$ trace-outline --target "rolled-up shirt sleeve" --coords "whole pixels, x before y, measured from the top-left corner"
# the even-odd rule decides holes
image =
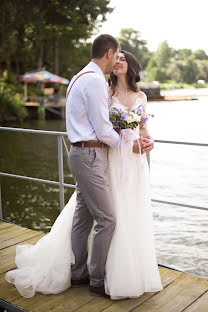
[[[118,148],[119,144],[120,138],[119,134],[113,129],[113,126],[109,119],[109,114],[108,95],[106,85],[104,79],[97,77],[93,77],[89,82],[88,86],[85,90],[85,94],[86,100],[85,102],[87,106],[86,108],[87,110],[89,120],[93,127],[98,140],[105,143],[111,147]]]

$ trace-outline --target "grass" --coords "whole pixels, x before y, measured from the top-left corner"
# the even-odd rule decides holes
[[[189,84],[181,82],[178,83],[173,81],[166,81],[168,82],[160,83],[160,89],[163,90],[181,89],[184,88],[208,88],[208,83],[202,84],[192,83],[194,84]]]

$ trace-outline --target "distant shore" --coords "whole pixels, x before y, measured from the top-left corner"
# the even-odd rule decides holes
[[[179,83],[171,81],[172,82],[159,83],[160,89],[162,90],[166,90],[183,89],[190,89],[197,88],[195,89],[202,88],[208,88],[208,83],[202,84],[195,83],[191,84],[183,83],[181,82]]]

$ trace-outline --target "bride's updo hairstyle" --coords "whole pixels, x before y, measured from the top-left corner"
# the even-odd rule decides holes
[[[139,89],[136,83],[140,81],[140,76],[141,66],[139,62],[134,55],[127,51],[121,50],[121,53],[123,53],[125,57],[126,61],[128,65],[127,74],[127,81],[129,89],[135,92],[137,92],[140,90]],[[109,87],[110,87],[112,91],[112,95],[114,95],[117,84],[117,76],[113,74],[113,71],[111,71],[110,76],[108,80]]]

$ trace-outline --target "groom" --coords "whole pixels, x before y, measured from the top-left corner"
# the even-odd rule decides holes
[[[106,82],[104,75],[109,73],[113,66],[115,65],[119,50],[119,44],[114,37],[104,34],[96,38],[93,43],[91,52],[92,56],[91,62],[73,77],[67,90],[66,119],[67,132],[71,145],[69,160],[70,169],[76,182],[77,203],[72,228],[72,247],[75,257],[75,263],[72,267],[72,278],[71,282],[72,286],[78,286],[90,284],[90,293],[97,296],[106,296],[104,287],[105,267],[109,248],[115,227],[115,217],[107,174],[108,164],[108,147],[118,148],[120,136],[113,130],[113,126],[109,120],[109,111],[108,94]],[[88,254],[87,245],[88,238],[95,219],[96,223],[94,233],[89,270],[88,272],[87,261]],[[134,151],[138,153],[139,149],[137,142],[134,143]]]
[[[108,92],[104,74],[108,74],[116,62],[119,50],[119,43],[111,36],[106,34],[98,36],[94,41],[92,47],[92,57],[91,62],[78,73],[71,81],[67,91],[66,118],[67,133],[71,144],[71,148],[69,158],[69,163],[70,169],[76,182],[77,203],[72,228],[72,247],[75,257],[75,263],[72,267],[72,278],[71,282],[72,286],[78,286],[85,285],[90,283],[90,293],[97,296],[106,296],[104,287],[105,267],[108,252],[115,226],[115,217],[107,175],[108,161],[108,146],[118,148],[119,142],[119,135],[114,130],[109,118]],[[95,219],[96,222],[92,246],[90,265],[88,272],[87,261],[88,254],[87,247],[88,238]]]

